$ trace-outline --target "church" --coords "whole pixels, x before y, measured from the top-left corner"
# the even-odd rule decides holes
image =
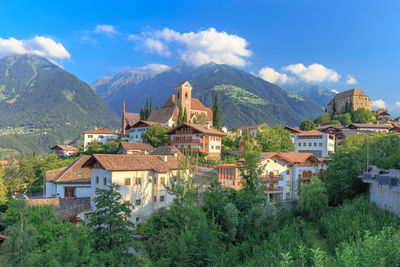
[[[164,105],[160,109],[152,111],[148,119],[150,121],[162,123],[170,127],[176,127],[179,113],[179,106],[181,106],[183,110],[186,110],[188,117],[188,122],[192,123],[201,124],[212,123],[213,114],[210,108],[205,107],[198,99],[191,97],[192,93],[192,88],[191,84],[187,81],[179,83],[175,86],[175,94],[170,97]]]

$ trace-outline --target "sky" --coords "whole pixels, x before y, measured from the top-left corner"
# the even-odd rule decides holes
[[[47,58],[86,82],[91,82],[104,75],[114,75],[120,71],[131,70],[146,72],[161,72],[180,62],[196,65],[212,62],[231,65],[251,73],[276,84],[303,82],[320,85],[339,92],[354,88],[361,88],[373,100],[373,108],[384,107],[395,115],[400,115],[400,18],[400,1],[394,0],[379,1],[327,0],[274,0],[254,1],[250,0],[146,1],[15,1],[1,0],[0,5],[0,57],[15,54],[36,54]]]

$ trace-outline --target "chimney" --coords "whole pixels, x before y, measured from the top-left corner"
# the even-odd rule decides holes
[[[166,162],[168,161],[168,156],[166,155],[162,155],[162,159],[165,163]]]
[[[205,126],[206,129],[210,129],[210,124],[208,123],[206,123]]]

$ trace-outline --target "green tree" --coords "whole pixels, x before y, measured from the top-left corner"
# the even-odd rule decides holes
[[[322,181],[317,177],[312,177],[311,184],[307,185],[307,184],[302,185],[301,194],[301,199],[298,205],[299,212],[303,214],[306,218],[312,221],[318,221],[322,215],[328,207],[328,198],[325,187]]]
[[[294,151],[294,145],[291,137],[289,132],[284,129],[281,125],[276,125],[270,129],[267,125],[263,125],[261,129],[257,131],[256,139],[261,148],[262,152],[281,152]]]
[[[115,140],[109,140],[107,143],[103,145],[104,152],[108,154],[114,154],[116,153],[119,146],[121,142],[121,139],[119,138]]]
[[[149,112],[149,117],[152,111],[152,104],[153,106],[152,101],[152,97],[150,97],[150,101]]]
[[[28,266],[28,261],[35,251],[36,247],[36,237],[37,233],[35,229],[27,223],[28,216],[24,201],[21,201],[22,205],[19,204],[19,209],[15,211],[17,220],[11,225],[6,228],[5,235],[9,237],[3,242],[2,247],[2,251],[1,260],[10,266],[23,267]]]
[[[86,154],[92,155],[93,154],[99,153],[103,153],[104,151],[103,145],[96,140],[94,140],[87,148]]]
[[[140,114],[140,120],[145,120],[145,114],[144,109],[145,108],[141,107]]]
[[[152,144],[151,145],[155,148],[159,146],[165,145],[169,137],[166,133],[169,129],[159,126],[155,125],[151,125],[147,130],[147,131],[142,133],[142,140],[146,143]]]
[[[184,109],[184,114],[183,112],[182,122],[188,122],[188,115],[185,107]]]
[[[352,117],[352,121],[358,123],[365,123],[375,121],[376,119],[372,112],[363,108],[360,108],[353,112]]]
[[[2,205],[6,203],[8,198],[7,195],[8,195],[7,188],[5,184],[4,177],[4,172],[3,168],[0,168],[0,205]]]
[[[177,122],[178,125],[182,123],[183,121],[183,113],[182,106],[180,103],[179,108],[179,110]]]
[[[306,120],[301,123],[300,130],[305,131],[314,130],[316,128],[315,123],[309,120]]]
[[[330,113],[324,113],[320,115],[319,116],[317,119],[315,119],[314,123],[318,125],[326,125],[331,124],[331,118],[329,114]]]
[[[227,204],[226,204],[223,210],[223,229],[225,234],[225,238],[226,240],[231,242],[235,241],[237,232],[238,232],[239,222],[239,212],[235,205],[233,203],[229,203]]]
[[[220,110],[219,105],[218,93],[216,93],[213,107],[212,108],[213,116],[213,120],[212,124],[216,129],[220,129],[221,123],[221,114]]]
[[[342,114],[337,113],[332,116],[332,120],[337,120],[339,121],[341,125],[348,125],[352,123],[351,116],[351,114],[350,113],[346,113]]]
[[[114,266],[120,264],[132,264],[134,257],[128,250],[134,245],[133,235],[134,233],[134,225],[129,219],[132,213],[130,206],[130,204],[122,203],[121,195],[119,191],[121,186],[113,183],[105,188],[96,188],[96,195],[93,200],[94,201],[95,211],[91,214],[90,221],[88,224],[89,232],[89,236],[93,243],[93,247],[96,252],[96,256],[105,261],[103,264]]]
[[[159,110],[159,105],[157,103],[156,108],[156,110]]]
[[[149,98],[148,96],[146,100],[145,113],[145,120],[147,120],[150,115],[149,112],[150,111],[149,104]]]

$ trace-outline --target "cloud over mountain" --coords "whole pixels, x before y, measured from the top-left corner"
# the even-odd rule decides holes
[[[48,58],[57,59],[61,59],[70,58],[70,54],[64,47],[61,43],[57,43],[50,38],[42,36],[36,36],[30,39],[24,40],[19,40],[12,37],[6,39],[0,38],[0,57],[11,55],[15,55],[30,54]]]
[[[301,63],[296,64],[292,64],[282,68],[286,71],[293,73],[301,79],[307,82],[335,82],[339,81],[340,76],[335,70],[327,68],[324,65],[315,63],[307,66]]]

